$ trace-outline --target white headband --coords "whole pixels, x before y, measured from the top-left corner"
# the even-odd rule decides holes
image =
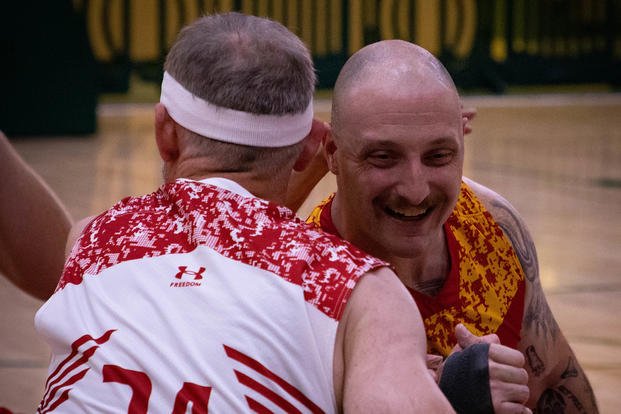
[[[313,115],[312,101],[302,114],[290,115],[267,115],[253,114],[217,106],[195,96],[174,79],[170,74],[164,71],[160,101],[166,108],[171,117],[180,125],[200,135],[217,140],[236,144],[260,147],[282,147],[291,145],[301,141],[311,130]]]

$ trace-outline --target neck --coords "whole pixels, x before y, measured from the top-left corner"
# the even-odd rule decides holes
[[[200,180],[208,178],[224,178],[235,182],[250,192],[253,196],[273,202],[277,204],[284,204],[287,188],[287,179],[279,175],[273,176],[268,176],[256,171],[223,171],[215,168],[211,168],[203,163],[188,162],[179,165],[172,171],[168,171],[165,175],[168,181],[173,181],[178,178],[186,178],[194,180]]]
[[[429,296],[435,296],[442,288],[450,272],[450,257],[446,243],[443,234],[442,241],[442,245],[437,248],[431,249],[426,249],[415,256],[405,258],[399,257],[392,257],[389,261],[395,268],[397,274],[402,282],[411,289]]]
[[[437,232],[426,237],[425,242],[417,245],[425,247],[418,248],[413,244],[411,253],[406,257],[397,256],[383,248],[368,243],[365,236],[357,237],[358,233],[347,220],[339,206],[338,191],[331,207],[331,215],[334,225],[341,236],[365,251],[391,264],[394,268],[399,278],[406,286],[426,295],[433,296],[439,292],[449,274],[451,263],[447,242],[443,227],[439,228]]]

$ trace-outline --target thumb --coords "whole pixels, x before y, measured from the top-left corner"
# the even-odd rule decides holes
[[[481,336],[478,336],[472,333],[461,323],[455,327],[455,336],[458,344],[461,348],[465,348],[469,346],[477,343],[500,344],[500,340],[496,334],[489,334]]]
[[[465,348],[471,345],[479,342],[479,338],[475,335],[470,332],[461,322],[455,328],[455,336],[458,344],[461,348]]]

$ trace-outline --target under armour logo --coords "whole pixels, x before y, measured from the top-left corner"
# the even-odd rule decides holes
[[[187,266],[178,266],[179,272],[174,276],[178,279],[182,279],[183,275],[187,275],[194,276],[194,280],[199,280],[203,278],[202,275],[205,270],[207,270],[203,267],[199,267],[198,271],[187,270]]]

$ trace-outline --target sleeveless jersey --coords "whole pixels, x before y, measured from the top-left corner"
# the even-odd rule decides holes
[[[471,189],[463,181],[457,204],[444,226],[451,262],[450,272],[440,292],[434,296],[428,296],[408,288],[420,310],[425,326],[429,353],[447,356],[455,345],[454,326],[461,321],[475,335],[497,334],[502,344],[514,348],[518,346],[523,315],[525,282],[523,269],[508,238]],[[334,193],[317,206],[311,213],[307,220],[326,231],[338,235],[330,214]]]
[[[74,246],[55,293],[39,310],[34,320],[39,334],[49,343],[52,353],[45,393],[37,412],[85,413],[90,412],[125,413],[185,413],[191,405],[192,413],[277,412],[334,412],[333,355],[338,321],[360,275],[386,264],[297,219],[290,210],[254,197],[236,183],[223,179],[210,179],[200,182],[180,179],[147,196],[126,198],[90,222]]]

